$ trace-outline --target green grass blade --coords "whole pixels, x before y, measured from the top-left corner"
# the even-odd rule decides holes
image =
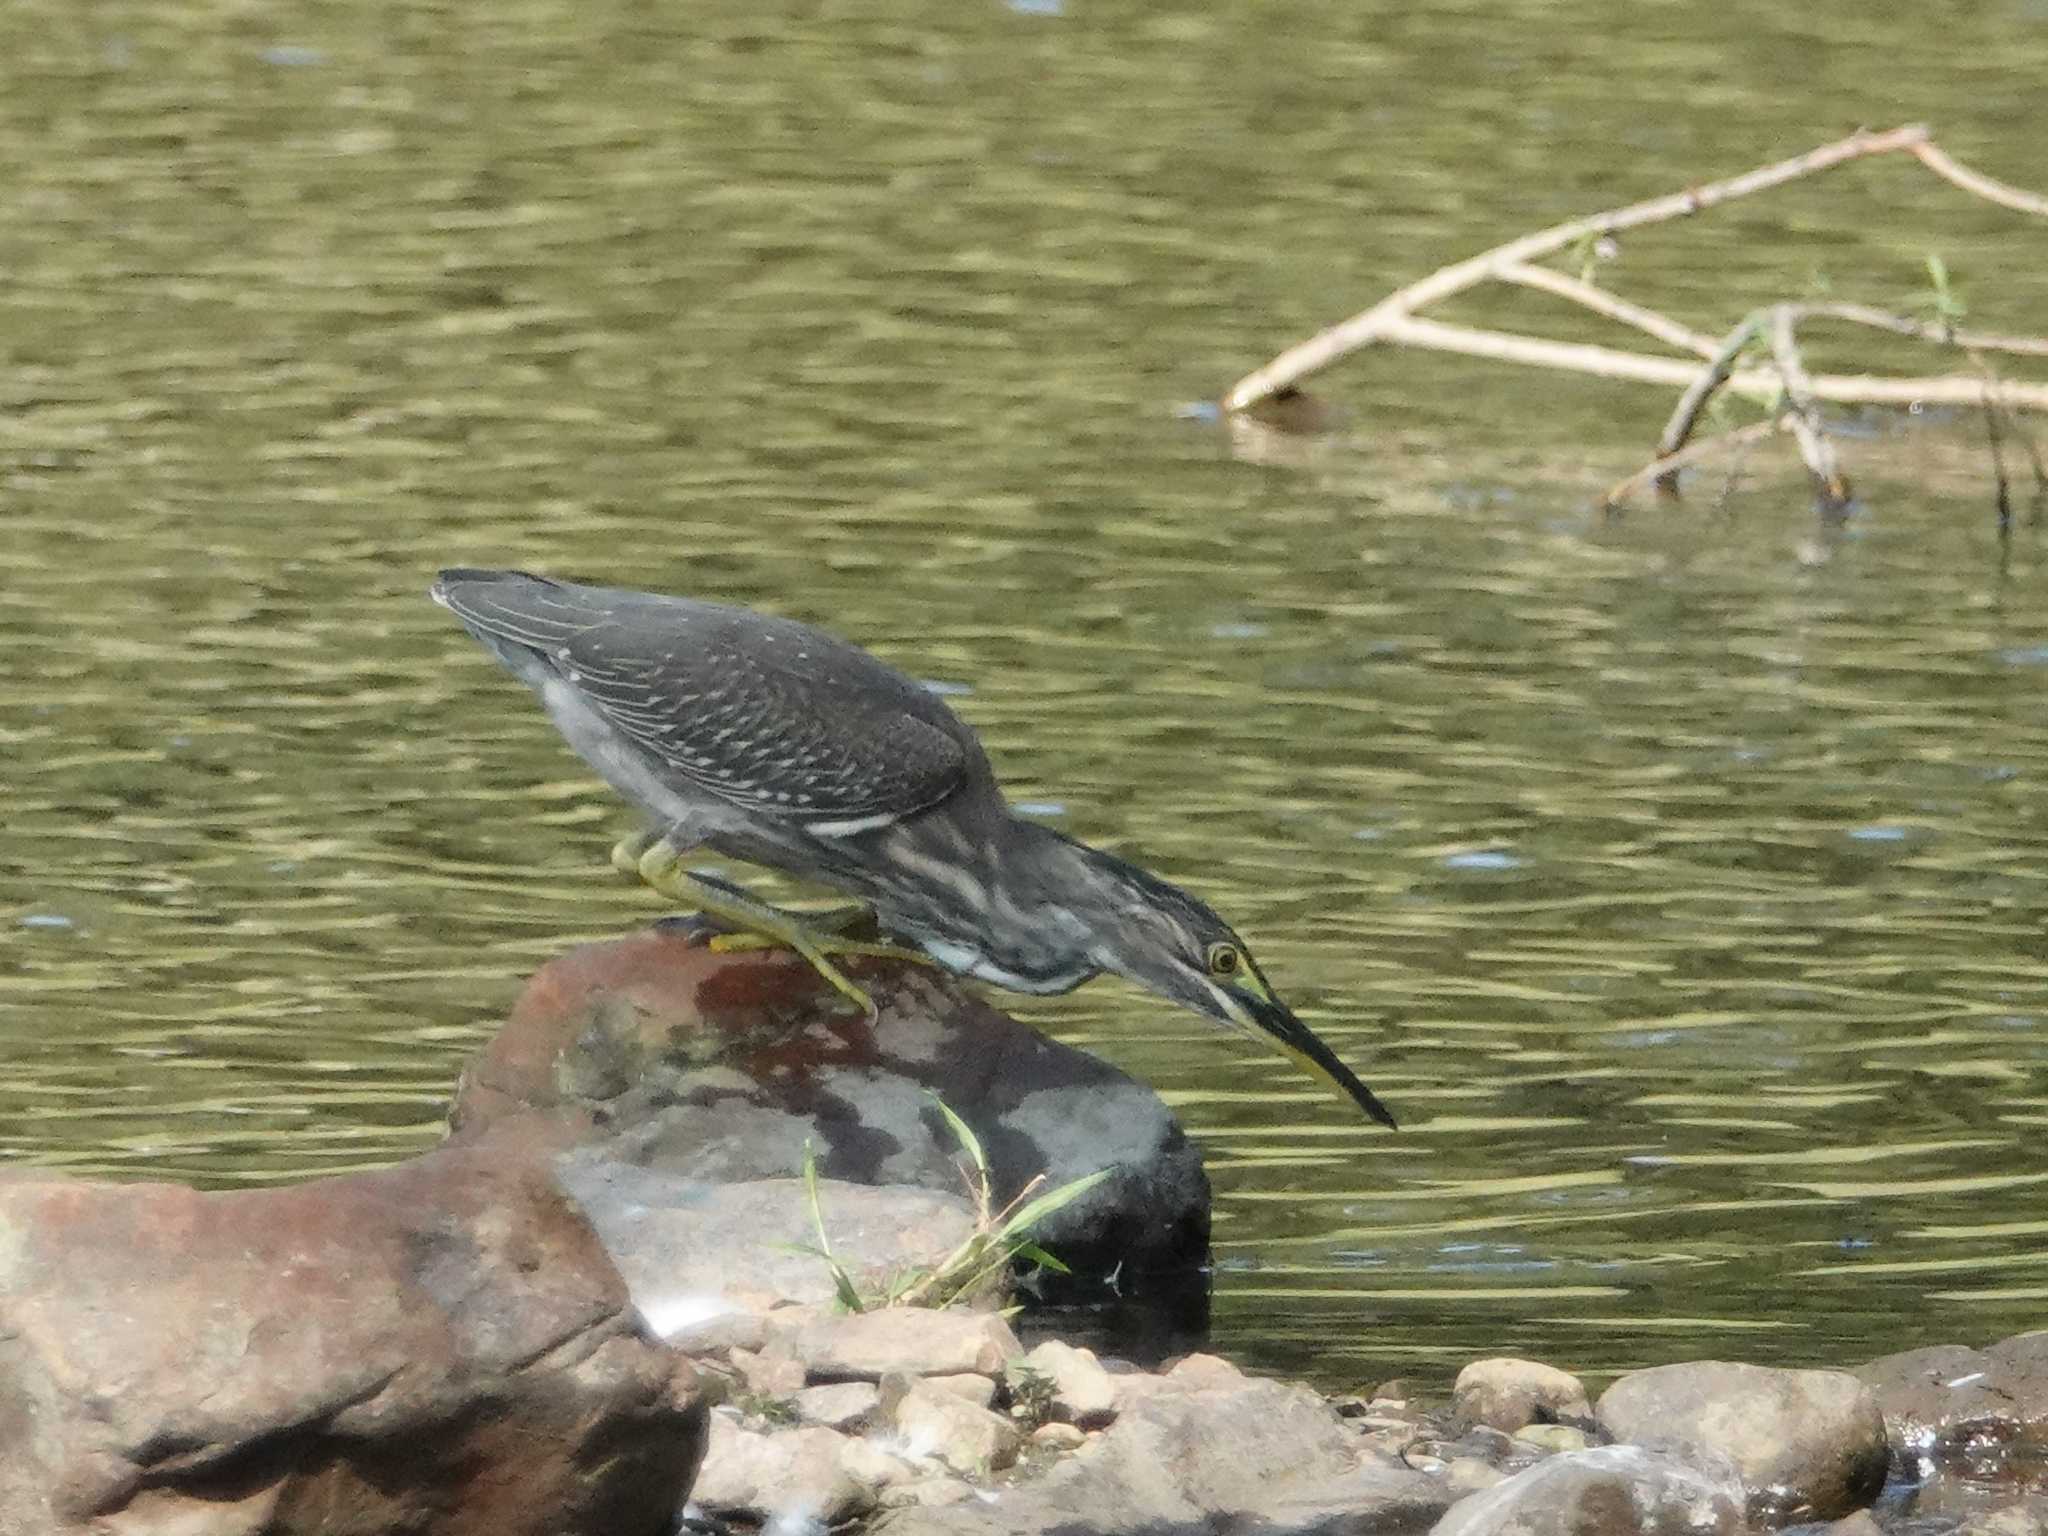
[[[979,1139],[969,1125],[948,1105],[936,1094],[928,1091],[927,1095],[946,1121],[962,1149],[966,1151],[978,1173],[985,1176],[987,1171],[986,1157]]]
[[[1110,1176],[1114,1169],[1104,1168],[1033,1199],[1011,1215],[994,1236],[997,1243],[1009,1243],[1050,1215],[1063,1208]]]

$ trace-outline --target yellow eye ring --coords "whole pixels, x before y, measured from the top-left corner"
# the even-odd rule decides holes
[[[1243,955],[1235,946],[1224,941],[1210,945],[1207,954],[1208,968],[1212,976],[1227,978],[1238,974],[1244,967]]]

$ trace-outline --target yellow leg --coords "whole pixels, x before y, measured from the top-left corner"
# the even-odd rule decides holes
[[[651,887],[674,900],[688,904],[742,931],[714,936],[710,945],[721,952],[779,945],[795,950],[835,989],[855,1003],[872,1020],[878,1011],[869,995],[835,966],[829,957],[839,955],[876,956],[931,963],[922,953],[892,945],[849,939],[832,930],[867,913],[865,908],[842,909],[823,915],[824,922],[807,921],[723,882],[693,877],[683,868],[683,853],[657,834],[643,834],[621,840],[611,855],[615,866],[635,872]]]

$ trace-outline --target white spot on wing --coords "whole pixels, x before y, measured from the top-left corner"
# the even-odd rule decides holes
[[[899,819],[896,813],[886,812],[868,816],[839,820],[810,822],[806,829],[815,834],[828,837],[844,837],[887,826]]]

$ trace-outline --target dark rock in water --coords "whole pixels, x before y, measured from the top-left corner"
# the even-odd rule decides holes
[[[1599,1424],[1618,1441],[1726,1459],[1746,1487],[1750,1515],[1775,1521],[1834,1518],[1870,1503],[1882,1488],[1888,1461],[1884,1422],[1875,1393],[1853,1375],[1836,1371],[1785,1370],[1711,1361],[1663,1366],[1624,1375],[1606,1390],[1596,1407]]]
[[[1921,1459],[1959,1466],[1984,1475],[1998,1474],[2012,1460],[2037,1467],[2048,1460],[2048,1330],[2017,1335],[1981,1350],[1958,1345],[1932,1346],[1883,1357],[1858,1368],[1855,1374],[1875,1390],[1886,1421],[1894,1456],[1909,1467]]]
[[[812,1143],[822,1175],[855,1183],[918,1185],[952,1194],[961,1189],[956,1144],[928,1096],[935,1093],[975,1129],[985,1147],[998,1200],[1008,1200],[1040,1173],[1052,1188],[1110,1165],[1115,1175],[1043,1223],[1039,1240],[1080,1272],[1186,1270],[1207,1256],[1209,1190],[1198,1152],[1154,1093],[1104,1062],[1046,1038],[981,1002],[952,980],[921,967],[887,961],[851,962],[881,1010],[873,1025],[855,1013],[798,958],[779,951],[721,953],[659,929],[565,953],[534,977],[503,1031],[466,1069],[449,1117],[458,1141],[515,1117],[538,1117],[547,1135],[600,1144],[607,1157],[699,1180],[724,1183],[795,1175]]]
[[[29,1176],[0,1180],[0,1535],[355,1536],[654,1536],[668,1531],[702,1453],[706,1418],[687,1364],[646,1334],[591,1229],[541,1172],[506,1158],[491,1141],[382,1170],[278,1189],[204,1193],[174,1185],[101,1183]]]
[[[1713,1472],[1680,1457],[1634,1445],[1614,1445],[1555,1455],[1454,1505],[1430,1536],[1736,1536],[1745,1531],[1743,1488],[1730,1469]]]
[[[875,1536],[1078,1536],[1183,1531],[1258,1533],[1264,1536],[1334,1536],[1340,1532],[1425,1532],[1449,1504],[1440,1481],[1363,1450],[1358,1438],[1325,1402],[1302,1387],[1236,1377],[1200,1387],[1193,1376],[1159,1381],[1154,1391],[1130,1403],[1090,1451],[1061,1462],[1037,1480],[1002,1490],[992,1499],[885,1514],[874,1528]]]

